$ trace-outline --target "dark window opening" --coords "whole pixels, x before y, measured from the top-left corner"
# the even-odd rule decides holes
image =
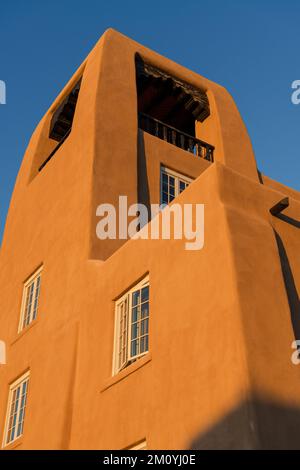
[[[139,121],[139,127],[145,131],[160,138],[206,159],[212,161],[213,147],[205,142],[201,141],[195,137],[195,131],[196,121],[203,122],[210,114],[208,98],[204,92],[144,62],[138,54],[136,57],[136,70],[137,90]]]
[[[79,92],[80,88],[81,81],[76,84],[76,85],[54,113],[51,121],[49,137],[54,140],[60,142],[63,140],[67,133],[71,131],[76,106]]]
[[[58,143],[50,154],[47,158],[38,169],[41,171],[54,155],[67,138],[71,132],[77,102],[81,83],[81,79],[75,86],[66,98],[62,102],[54,113],[50,123],[50,127],[49,138],[56,141]]]

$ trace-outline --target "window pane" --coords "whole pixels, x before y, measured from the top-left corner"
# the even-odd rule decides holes
[[[143,287],[141,293],[141,302],[144,302],[148,300],[149,298],[149,286],[145,286],[147,287]]]
[[[168,193],[168,184],[167,183],[163,183],[162,188],[163,191],[167,193]]]
[[[19,417],[19,421],[16,437],[18,437],[21,433],[22,428],[23,416],[24,411],[22,408],[20,411]]]
[[[138,336],[138,323],[133,323],[135,324],[132,324],[131,334],[132,339],[136,339]]]
[[[146,319],[142,321],[141,324],[141,334],[142,336],[148,333],[148,319]]]
[[[10,442],[14,440],[15,434],[15,428],[14,426],[11,430],[10,438],[8,442]]]
[[[137,340],[135,340],[131,342],[131,355],[132,357],[136,356],[138,352],[137,347]]]
[[[140,290],[136,290],[138,291],[133,292],[132,297],[132,304],[133,306],[137,305],[140,301]]]
[[[168,204],[169,200],[168,194],[164,192],[163,191],[162,198],[162,203]]]
[[[149,316],[149,303],[147,302],[143,304],[142,303],[141,314],[141,318],[144,318]]]
[[[168,175],[167,174],[163,172],[162,175],[162,179],[163,183],[169,184],[168,183]]]
[[[179,185],[179,189],[180,193],[185,190],[188,185],[189,184],[183,181],[180,181]]]
[[[33,321],[36,317],[37,313],[38,303],[40,288],[40,281],[41,277],[39,275],[36,281],[36,286],[34,302],[32,315],[32,319]]]
[[[132,310],[132,322],[136,322],[138,318],[138,307],[134,307]]]

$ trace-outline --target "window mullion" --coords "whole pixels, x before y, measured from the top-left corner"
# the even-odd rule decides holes
[[[175,177],[175,196],[176,198],[179,194],[179,178],[177,177]]]

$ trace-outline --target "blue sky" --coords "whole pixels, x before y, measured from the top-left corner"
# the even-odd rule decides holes
[[[93,46],[106,28],[112,27],[181,64],[225,86],[233,95],[248,129],[254,148],[259,169],[267,175],[299,190],[300,105],[296,106],[291,103],[291,83],[300,78],[299,40],[300,0],[227,0],[143,1],[93,0],[77,1],[66,0],[36,1],[12,0],[1,4],[0,19],[0,79],[7,83],[7,105],[0,105],[0,241],[17,172],[32,132],[40,119],[58,93]]]

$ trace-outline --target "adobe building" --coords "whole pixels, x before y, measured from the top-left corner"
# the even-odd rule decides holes
[[[0,338],[6,346],[6,363],[0,365],[0,428],[2,449],[262,449],[300,448],[300,367],[292,362],[293,341],[300,339],[300,236],[300,194],[258,172],[250,140],[234,101],[224,88],[110,29],[105,33],[44,116],[33,134],[18,175],[9,210],[0,256]],[[186,250],[181,239],[99,239],[96,234],[97,208],[102,202],[117,206],[120,194],[128,197],[128,204],[171,202],[175,197],[178,204],[205,204],[205,242],[202,250]]]

